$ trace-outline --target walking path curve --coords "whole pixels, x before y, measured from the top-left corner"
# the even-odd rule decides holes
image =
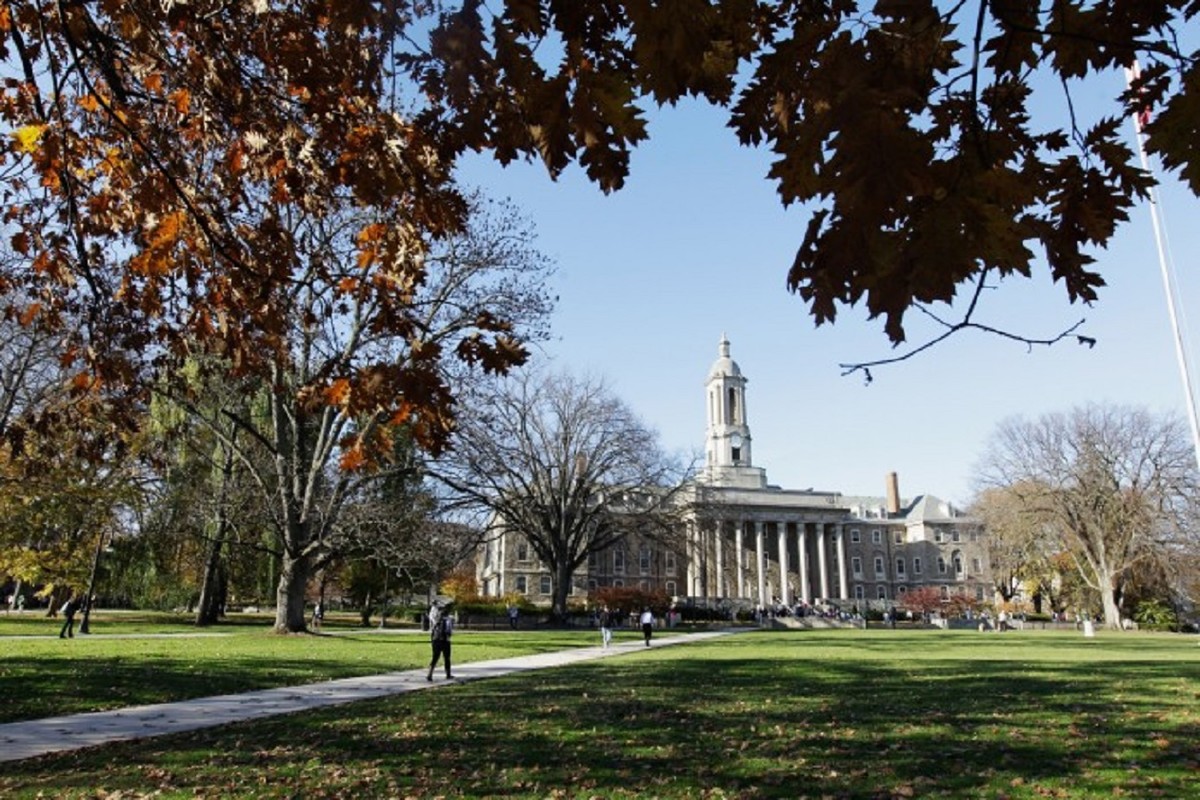
[[[642,641],[617,643],[606,649],[597,646],[455,665],[455,679],[449,682],[438,675],[433,683],[426,681],[426,668],[295,686],[167,703],[127,707],[114,710],[0,724],[0,762],[21,760],[49,753],[73,750],[113,742],[158,736],[415,691],[458,682],[484,679],[520,672],[556,667],[645,649]],[[734,629],[654,637],[654,648],[697,641],[730,634]]]

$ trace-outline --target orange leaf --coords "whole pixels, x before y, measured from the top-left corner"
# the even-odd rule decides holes
[[[326,402],[330,405],[342,406],[348,402],[351,394],[351,386],[348,379],[342,378],[336,380],[328,387],[324,391]]]
[[[179,114],[184,115],[188,113],[190,109],[190,92],[185,88],[181,88],[174,91],[169,95],[169,99],[175,109]]]

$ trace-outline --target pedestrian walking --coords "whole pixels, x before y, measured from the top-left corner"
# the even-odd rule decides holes
[[[427,681],[432,681],[434,669],[440,658],[443,662],[446,680],[453,679],[451,668],[451,641],[453,630],[453,621],[446,603],[434,601],[429,611],[430,631],[432,651],[432,656],[427,675]]]
[[[517,605],[513,604],[508,607],[508,615],[511,629],[515,630],[518,628],[519,620],[519,609]]]
[[[314,632],[320,632],[324,614],[323,602],[319,599],[314,607],[312,618],[312,628]]]
[[[649,647],[655,620],[653,613],[647,606],[641,614],[640,621],[646,647]]]
[[[608,649],[611,643],[614,614],[605,604],[601,609],[598,620],[602,638],[602,645],[604,649]]]
[[[73,638],[73,634],[75,615],[79,609],[82,601],[73,593],[63,605],[60,610],[64,617],[64,622],[59,634],[59,638]]]

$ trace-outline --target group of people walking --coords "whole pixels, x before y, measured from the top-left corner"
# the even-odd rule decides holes
[[[597,617],[597,623],[601,632],[603,648],[608,649],[611,644],[613,629],[619,626],[625,616],[624,612],[612,610],[605,604],[599,611]],[[646,606],[638,617],[638,623],[642,630],[645,646],[649,647],[656,622],[656,618],[650,608]]]

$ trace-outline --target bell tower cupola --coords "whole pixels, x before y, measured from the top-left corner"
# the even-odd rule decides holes
[[[765,471],[753,466],[752,455],[752,439],[748,423],[745,388],[747,381],[737,363],[731,358],[728,338],[723,334],[719,344],[718,357],[710,369],[706,383],[707,421],[706,446],[706,474],[709,482],[718,485],[760,488],[766,485]]]

